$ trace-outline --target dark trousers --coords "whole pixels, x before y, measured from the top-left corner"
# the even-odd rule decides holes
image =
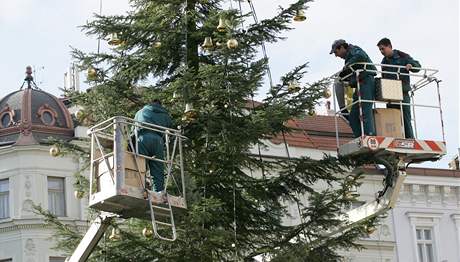
[[[374,136],[375,132],[374,118],[372,109],[373,107],[373,102],[362,102],[361,106],[363,113],[363,120],[364,134]],[[374,78],[371,74],[367,76],[363,77],[360,83],[360,87],[361,99],[366,100],[375,100],[375,83]],[[360,137],[362,132],[361,129],[360,113],[359,108],[359,103],[357,103],[352,106],[349,119],[350,123],[353,133],[354,137]],[[353,96],[353,102],[358,101],[358,90],[357,87]]]
[[[409,105],[404,105],[402,106],[403,110],[404,128],[405,132],[405,138],[414,138],[414,137],[411,120],[411,109]],[[403,98],[403,103],[410,103],[410,96],[408,93],[404,93]],[[396,104],[390,104],[386,106],[388,107],[386,108],[393,108],[400,109],[400,105]]]
[[[157,158],[158,159],[164,160],[164,142],[163,138],[159,134],[152,132],[141,131],[138,135],[138,150],[139,154]],[[148,164],[150,174],[153,180],[154,191],[158,192],[164,190],[164,163],[159,161],[151,160],[147,160],[147,166]]]

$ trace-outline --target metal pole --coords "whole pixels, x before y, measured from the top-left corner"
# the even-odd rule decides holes
[[[184,170],[183,152],[182,147],[182,139],[181,137],[177,137],[178,140],[179,138],[179,148],[180,168],[182,184],[182,192],[184,201],[184,205],[186,209],[187,207],[186,194]]]
[[[91,143],[90,162],[90,179],[89,200],[91,203],[91,197],[93,192],[93,178],[94,180],[97,174],[95,174],[94,161],[94,133],[91,133]]]
[[[338,125],[337,107],[336,102],[338,103],[336,96],[335,87],[335,85],[332,89],[333,100],[334,112],[335,112],[334,116],[335,124],[336,136],[336,140],[337,154],[339,151],[340,144],[339,140],[339,136]],[[336,81],[335,79],[334,81]],[[339,113],[341,113],[340,111]]]
[[[356,91],[358,95],[358,101],[359,113],[361,132],[361,138],[364,138],[364,126],[363,122],[364,120],[362,107],[361,98],[360,86],[359,79],[360,70],[358,70],[357,72],[356,70],[356,75],[357,89]],[[353,107],[350,111],[350,116],[353,109]],[[350,123],[351,125],[351,120]]]
[[[114,175],[116,176],[114,180],[115,182],[115,187],[117,191],[120,186],[124,184],[124,156],[123,143],[122,128],[120,119],[117,116],[114,120],[114,168],[115,170]]]
[[[413,122],[414,126],[415,138],[418,139],[418,135],[416,116],[415,106],[414,93],[413,91],[409,91],[411,92],[411,99],[410,103],[412,104],[411,108],[413,116]]]
[[[440,117],[442,129],[442,135],[444,144],[446,142],[445,137],[444,123],[443,118],[443,114],[441,104],[440,88],[439,84],[441,81],[442,80],[435,79],[437,86],[438,103],[439,107]]]

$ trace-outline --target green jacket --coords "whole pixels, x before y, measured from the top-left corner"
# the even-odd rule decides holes
[[[345,59],[345,70],[343,70],[340,74],[341,78],[342,77],[350,73],[352,71],[347,68],[346,67],[352,64],[360,62],[373,63],[371,59],[369,57],[365,52],[364,50],[357,46],[349,44],[348,50]],[[370,75],[375,76],[377,72],[363,72],[360,74],[360,78],[363,79],[368,76]],[[356,86],[356,75],[354,74],[350,76],[350,78],[346,80],[348,80],[352,86]],[[364,65],[356,65],[352,68],[356,70],[364,68]],[[376,67],[373,65],[369,66],[369,65],[365,67],[370,70],[376,70]]]
[[[134,119],[140,122],[144,122],[161,126],[169,128],[172,127],[172,121],[170,116],[165,108],[158,104],[148,104],[150,105],[145,105],[142,109],[137,112]]]
[[[415,67],[421,67],[420,63],[412,58],[410,55],[398,50],[394,49],[392,57],[389,58],[385,57],[382,60],[381,64],[386,64],[404,66],[410,64]],[[403,92],[407,92],[411,90],[410,83],[410,77],[407,75],[401,75],[400,78],[402,82]],[[397,79],[397,74],[382,73],[382,78],[391,79]],[[382,66],[382,71],[396,72],[399,70],[396,68]],[[405,68],[400,71],[402,73],[409,73]],[[415,69],[411,69],[410,72],[417,72],[421,70]]]

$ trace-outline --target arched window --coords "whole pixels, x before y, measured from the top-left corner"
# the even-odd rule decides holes
[[[45,104],[38,109],[37,115],[39,116],[42,123],[47,126],[54,126],[55,122],[56,124],[57,112],[47,104]]]
[[[12,126],[14,122],[14,110],[13,112],[7,104],[0,112],[0,128],[6,128]]]

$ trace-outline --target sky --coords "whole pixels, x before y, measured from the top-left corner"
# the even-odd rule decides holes
[[[271,71],[275,82],[291,68],[308,61],[309,69],[305,81],[312,82],[337,72],[343,65],[343,61],[329,54],[332,42],[336,39],[343,39],[364,49],[375,63],[380,62],[382,57],[376,46],[379,39],[386,37],[392,39],[393,47],[408,53],[425,67],[439,69],[438,77],[441,81],[441,97],[448,150],[448,154],[442,161],[424,166],[447,167],[447,162],[458,152],[460,135],[459,106],[460,95],[459,88],[459,0],[347,0],[316,0],[306,11],[307,21],[293,24],[294,29],[284,34],[287,39],[273,45],[267,45]],[[97,40],[84,35],[79,27],[99,12],[99,0],[64,1],[60,0],[16,0],[12,1],[0,0],[0,21],[1,49],[0,76],[2,84],[0,91],[0,98],[16,90],[21,86],[24,78],[25,67],[30,64],[35,70],[35,79],[40,88],[55,95],[60,95],[59,87],[63,87],[64,74],[71,62],[70,46],[93,52],[97,50]],[[439,113],[432,110],[419,110],[416,112],[418,132],[421,138],[433,140],[441,140]],[[287,6],[290,0],[252,0],[259,20],[277,13],[278,6]],[[102,14],[122,14],[129,9],[128,0],[102,0]],[[434,86],[430,86],[416,95],[416,103],[438,105]],[[261,99],[268,89],[268,85],[261,89],[257,98]],[[237,1],[227,1],[226,6],[238,7]],[[242,1],[243,9],[250,10],[246,1]],[[102,50],[110,48],[102,41],[101,46]],[[82,72],[81,79],[86,76]]]

